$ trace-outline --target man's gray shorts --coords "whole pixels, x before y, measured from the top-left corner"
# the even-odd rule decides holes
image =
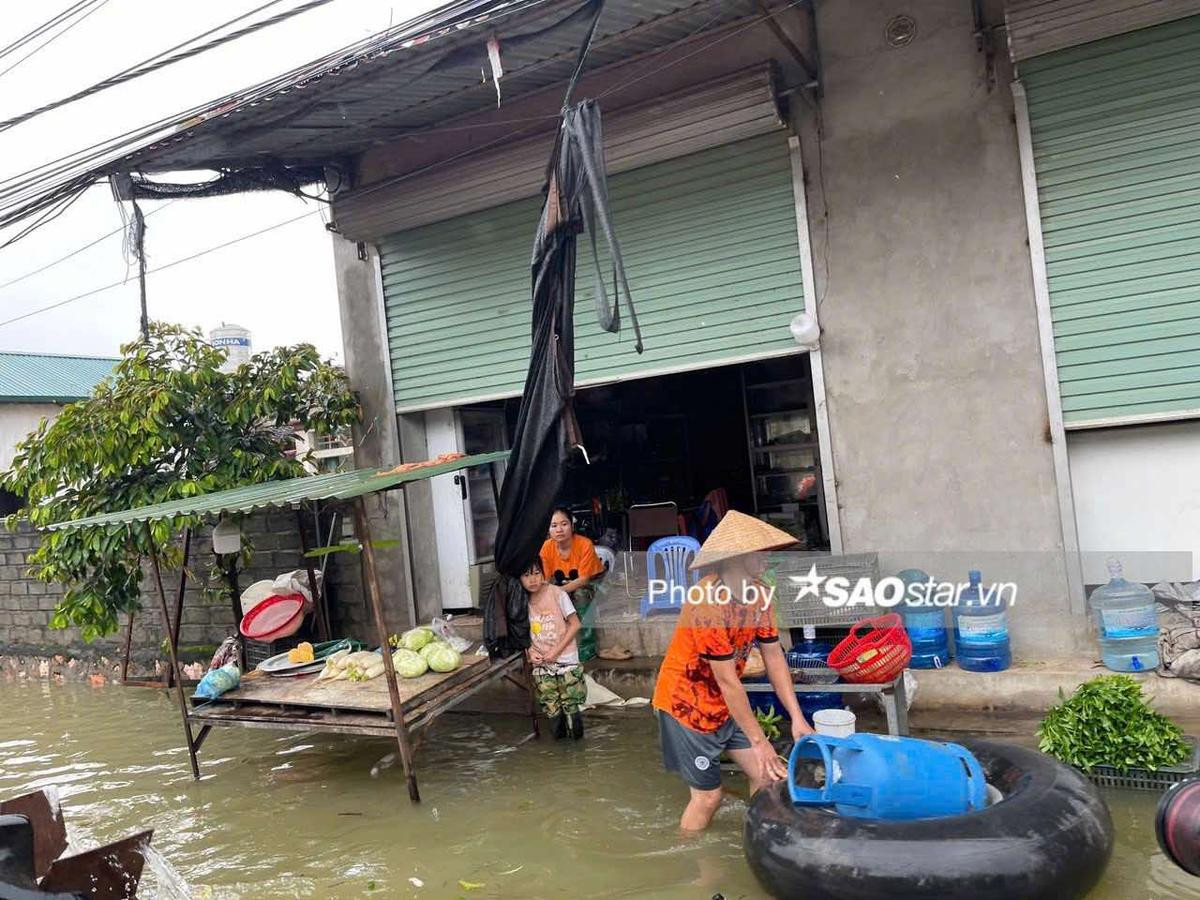
[[[715,732],[707,733],[693,730],[661,710],[656,710],[659,726],[660,741],[665,769],[679,773],[688,785],[700,790],[715,790],[721,786],[720,757],[723,751],[747,749],[752,745],[732,717]]]

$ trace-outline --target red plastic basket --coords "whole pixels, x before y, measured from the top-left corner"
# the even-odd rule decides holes
[[[894,612],[881,616],[862,620],[854,624],[849,635],[830,652],[827,663],[849,683],[887,683],[896,678],[908,664],[912,655],[912,647],[900,616]]]

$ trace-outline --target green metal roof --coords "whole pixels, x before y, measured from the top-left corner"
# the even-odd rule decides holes
[[[338,473],[302,477],[241,487],[180,500],[60,522],[45,526],[47,530],[71,529],[89,526],[123,524],[192,516],[218,515],[222,513],[245,512],[267,507],[284,507],[312,500],[346,500],[462,469],[504,460],[508,455],[507,450],[463,457],[437,465],[395,474],[384,474],[377,467]]]
[[[69,403],[89,397],[98,383],[112,373],[118,358],[25,353],[21,352],[0,352],[0,403]]]

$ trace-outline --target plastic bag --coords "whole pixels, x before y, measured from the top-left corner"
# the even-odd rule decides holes
[[[459,635],[454,629],[448,618],[434,617],[430,626],[435,634],[459,653],[464,653],[472,646],[472,641]]]
[[[240,658],[241,651],[239,638],[230,636],[225,639],[214,654],[210,663],[210,669],[217,669],[231,663],[236,664]]]
[[[314,599],[310,590],[310,586],[307,569],[297,569],[280,575],[273,580],[273,588],[275,593],[284,595],[297,593],[303,596],[306,601],[305,608],[306,612],[312,609]],[[318,592],[322,591],[323,573],[318,569],[314,569],[315,584]]]
[[[200,681],[195,690],[194,697],[200,699],[214,699],[239,685],[241,672],[237,665],[229,664],[208,671]]]

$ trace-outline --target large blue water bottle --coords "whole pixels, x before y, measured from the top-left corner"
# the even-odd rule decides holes
[[[1007,617],[1007,601],[995,585],[986,590],[981,588],[981,574],[979,570],[970,570],[969,583],[959,594],[957,604],[954,608],[954,631],[956,652],[960,668],[974,672],[996,672],[1005,670],[1012,664]]]
[[[1089,599],[1097,630],[1103,662],[1109,669],[1120,672],[1136,672],[1156,669],[1159,663],[1157,648],[1158,625],[1155,599],[1151,591],[1142,584],[1128,581],[1124,578],[1121,563],[1115,559],[1109,559],[1110,582],[1095,589]]]
[[[951,659],[944,608],[932,606],[932,581],[927,573],[918,569],[906,569],[897,574],[905,586],[904,601],[897,608],[903,619],[906,630],[914,651],[908,667],[916,669],[943,668]]]
[[[902,820],[961,815],[986,808],[987,800],[986,776],[976,757],[960,745],[912,738],[859,734],[844,738],[811,733],[796,743],[789,757],[788,786],[793,804],[829,806],[844,817]],[[798,763],[805,760],[821,762],[826,774],[823,787],[802,787],[797,782]]]

